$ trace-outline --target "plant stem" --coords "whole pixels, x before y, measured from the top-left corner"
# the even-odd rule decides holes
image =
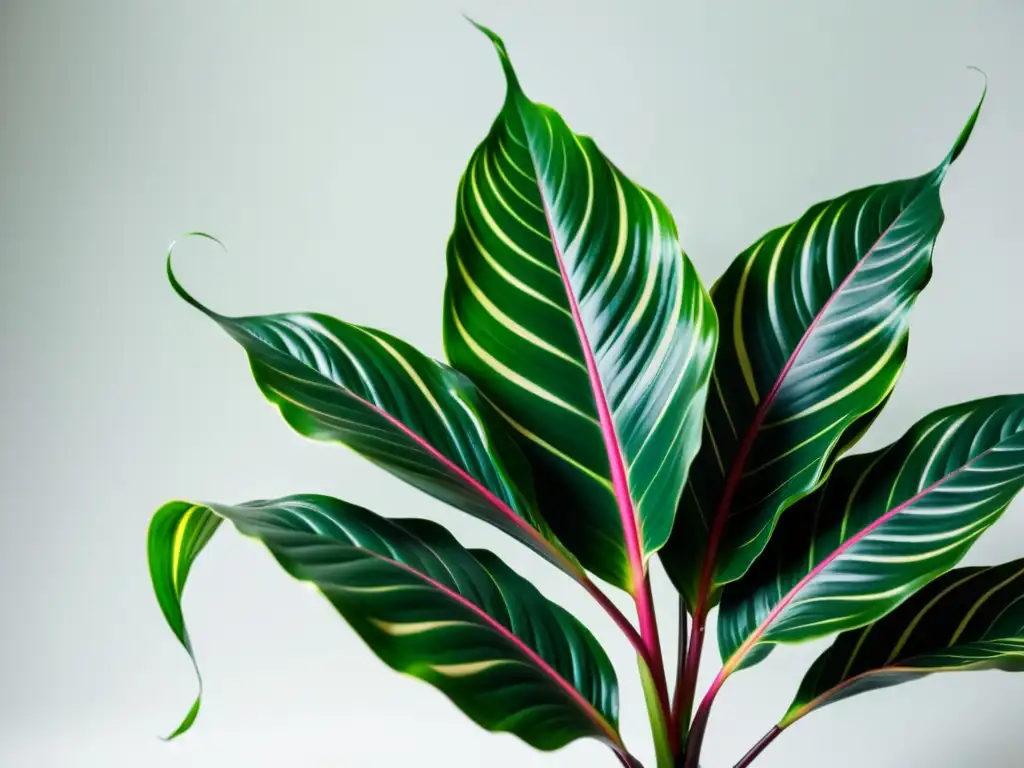
[[[679,735],[680,744],[684,745],[689,724],[690,713],[681,711],[685,688],[687,684],[686,671],[689,643],[688,632],[689,624],[687,607],[684,599],[680,596],[679,605],[676,682],[674,687],[671,713],[673,730]]]
[[[745,768],[751,764],[761,753],[783,730],[779,725],[775,725],[758,741],[733,768]]]
[[[615,754],[621,764],[626,768],[644,768],[641,762],[627,751],[616,749]]]
[[[665,754],[673,755],[677,748],[671,723],[671,712],[668,701],[667,686],[649,577],[645,577],[642,587],[638,588],[635,598],[640,626],[639,632],[598,586],[583,573],[578,581],[612,619],[634,647],[641,665],[640,673],[645,693],[656,749],[659,756],[659,768],[663,764],[671,768],[671,762],[666,762]],[[641,763],[632,758],[639,768]]]
[[[687,605],[681,597],[679,601],[678,638],[678,663],[680,671],[685,661],[688,645],[688,639],[689,619]]]
[[[646,706],[656,755],[656,765],[660,768],[674,768],[675,758],[674,745],[670,737],[671,725],[666,712],[661,703],[656,683],[649,668],[641,661],[638,666]]]
[[[644,640],[627,618],[601,590],[596,584],[585,575],[578,581],[611,618],[627,638],[647,666],[652,666],[648,648]]]
[[[706,612],[700,604],[694,613],[692,634],[687,645],[685,659],[680,648],[681,661],[677,674],[677,684],[674,695],[673,712],[674,721],[677,726],[676,730],[686,748],[686,754],[689,758],[692,735],[691,716],[696,690],[705,634],[706,620]],[[684,603],[680,599],[681,623],[685,617],[686,609]]]
[[[693,720],[688,739],[684,768],[698,768],[698,761],[704,735],[713,702],[725,681],[735,669],[735,666],[725,666],[720,671],[704,696]]]
[[[642,581],[636,588],[634,598],[637,610],[640,636],[646,649],[647,665],[651,678],[650,682],[643,680],[646,689],[654,687],[649,693],[645,690],[652,732],[655,739],[659,767],[672,768],[672,760],[677,748],[677,734],[671,726],[672,721],[664,666],[649,574],[644,574]],[[641,678],[645,677],[641,669]]]
[[[659,689],[659,697],[664,708],[668,711],[667,685],[665,676],[658,629],[649,574],[644,576],[642,583],[635,596],[639,625],[639,632],[650,658],[651,669]]]

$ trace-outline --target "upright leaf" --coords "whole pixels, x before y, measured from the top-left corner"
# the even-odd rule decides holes
[[[222,518],[231,521],[241,533],[262,541],[289,574],[318,588],[385,664],[434,685],[484,729],[510,732],[537,748],[551,751],[581,737],[597,737],[625,755],[617,727],[618,693],[614,671],[603,649],[580,622],[551,602],[488,551],[463,549],[439,524],[415,519],[390,521],[357,506],[323,496],[307,495],[228,506],[170,502],[155,514],[149,534],[150,567],[155,591],[171,628],[193,656],[180,605],[188,571]],[[199,698],[175,735],[187,730],[199,709]]]
[[[720,649],[728,670],[749,665],[763,658],[775,643],[799,642],[862,626],[885,615],[923,586],[957,564],[976,539],[996,521],[1024,483],[1024,394],[989,398],[945,408],[922,420],[897,442],[881,450],[840,460],[820,488],[785,511],[777,532],[760,559],[741,581],[726,586],[720,608],[718,630]]]
[[[680,249],[672,216],[657,198],[622,175],[589,138],[574,134],[554,110],[530,101],[523,92],[501,39],[485,28],[498,51],[508,84],[505,102],[488,135],[473,155],[459,188],[455,227],[448,245],[448,276],[444,314],[446,351],[455,367],[467,373],[512,426],[535,469],[541,508],[557,534],[588,569],[612,584],[634,592],[643,581],[647,560],[668,539],[685,473],[700,440],[700,421],[718,329],[713,309],[691,263]]]
[[[169,258],[167,269],[172,286],[182,298],[212,319],[246,350],[258,388],[298,433],[315,440],[343,443],[385,469],[422,490],[504,530],[574,576],[583,573],[578,563],[560,544],[537,510],[528,465],[501,422],[466,376],[421,354],[407,343],[380,331],[351,324],[320,314],[295,313],[230,318],[210,310],[191,296],[175,278]]]
[[[914,595],[894,611],[873,624],[839,635],[831,647],[816,660],[803,681],[795,699],[779,726],[784,728],[815,709],[859,693],[899,684],[937,672],[995,669],[1024,672],[1024,559],[997,566],[964,568],[950,571]]]
[[[919,177],[862,188],[814,206],[794,222],[769,232],[739,256],[711,290],[723,337],[713,371],[701,445],[680,503],[676,534],[661,555],[670,575],[692,610],[705,614],[715,602],[721,586],[741,577],[765,546],[784,507],[816,486],[837,451],[874,416],[893,388],[905,361],[910,310],[931,276],[933,246],[944,218],[938,189],[949,167],[965,146],[981,109],[979,103],[949,154],[937,168]]]

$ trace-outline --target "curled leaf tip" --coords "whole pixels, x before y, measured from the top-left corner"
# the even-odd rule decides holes
[[[191,729],[192,726],[197,718],[199,712],[201,701],[201,694],[196,699],[189,711],[178,727],[172,733],[165,737],[159,737],[164,743],[173,741]]]
[[[966,69],[976,72],[982,76],[983,80],[983,86],[982,91],[972,117],[976,119],[978,114],[987,95],[989,80],[987,73],[982,69],[974,65],[968,65]]]
[[[984,98],[984,92],[986,92],[988,87],[988,76],[986,72],[978,66],[972,65],[967,65],[966,69],[975,71],[982,75],[984,82],[983,93],[982,98]]]
[[[166,260],[166,274],[173,289],[182,299],[208,316],[215,318],[220,316],[202,304],[189,293],[179,281],[174,273],[172,262],[173,252],[179,241],[175,240],[169,245]],[[203,232],[187,232],[181,239],[196,237],[209,240],[220,246],[223,251],[228,252],[223,242],[214,236]]]

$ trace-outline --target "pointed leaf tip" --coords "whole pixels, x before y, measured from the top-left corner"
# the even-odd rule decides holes
[[[494,46],[499,56],[508,88],[508,92],[510,96],[515,92],[522,92],[517,76],[513,67],[506,47],[501,37],[488,27],[477,22],[466,14],[462,14],[474,27],[487,36]]]
[[[977,104],[960,133],[953,147],[950,151],[943,165],[947,167],[958,158],[965,148],[977,122],[983,104],[987,95],[988,85],[988,77],[986,73],[978,67],[971,65],[966,68],[977,72],[983,76],[983,89]]]
[[[488,37],[496,47],[500,55],[507,56],[507,51],[501,37],[488,27],[478,22],[467,14],[463,13],[464,18],[478,30]]]

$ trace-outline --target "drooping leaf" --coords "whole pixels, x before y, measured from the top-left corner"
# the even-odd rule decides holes
[[[1024,395],[991,397],[938,410],[915,425],[900,440],[878,451],[837,461],[826,483],[785,511],[769,546],[745,577],[725,588],[719,612],[718,634],[721,653],[728,669],[751,665],[765,656],[774,643],[799,642],[862,626],[885,615],[930,581],[956,565],[976,539],[996,521],[1024,483]]]
[[[860,693],[906,682],[937,672],[995,669],[1024,672],[1024,559],[992,567],[958,568],[943,575],[879,621],[843,634],[813,663],[780,727],[784,728],[815,709]]]
[[[783,509],[818,484],[840,447],[847,446],[891,393],[905,361],[910,313],[917,296],[931,278],[933,247],[944,217],[938,190],[950,166],[965,147],[981,108],[980,102],[941,165],[922,176],[863,188],[814,206],[792,223],[769,232],[741,254],[710,291],[722,329],[704,420],[703,441],[681,498],[675,535],[661,554],[663,563],[691,609],[705,614],[716,601],[721,586],[742,576],[765,546]]]
[[[258,388],[298,433],[315,440],[343,443],[388,471],[424,491],[504,530],[573,576],[583,573],[577,561],[563,548],[537,510],[529,468],[502,421],[464,375],[423,355],[405,342],[378,330],[353,325],[321,314],[295,313],[230,318],[212,311],[193,298],[176,279],[168,257],[167,276],[178,295],[212,319],[246,350]]]
[[[454,366],[468,374],[513,427],[535,470],[541,508],[559,537],[589,570],[611,583],[634,592],[643,579],[648,558],[667,541],[688,465],[699,444],[701,415],[718,326],[707,294],[678,242],[675,224],[665,206],[652,194],[631,182],[601,153],[592,139],[573,133],[556,111],[531,101],[524,95],[501,39],[484,28],[497,49],[508,82],[505,102],[485,141],[476,149],[459,187],[455,229],[448,243],[448,275],[444,312],[445,348]]]
[[[472,719],[487,730],[511,732],[538,749],[553,750],[583,736],[602,739],[617,750],[624,750],[617,729],[617,683],[613,668],[599,644],[579,621],[548,600],[489,551],[463,549],[443,527],[421,519],[388,520],[354,505],[324,496],[306,495],[230,506],[171,502],[155,513],[149,533],[150,568],[155,591],[169,624],[192,657],[193,653],[182,614],[181,599],[189,569],[222,518],[231,521],[239,531],[264,543],[288,574],[315,585],[386,664],[436,686]],[[199,710],[199,698],[174,736],[188,729]]]

